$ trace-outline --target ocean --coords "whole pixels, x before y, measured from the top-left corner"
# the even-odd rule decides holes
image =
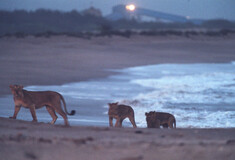
[[[71,83],[62,85],[48,86],[28,86],[24,88],[27,90],[37,91],[46,90],[52,90],[60,93],[64,96],[67,106],[68,111],[72,110],[76,110],[76,115],[72,116],[68,116],[71,125],[96,126],[108,126],[108,117],[107,113],[108,107],[107,103],[116,102],[132,106],[135,112],[135,119],[138,127],[146,128],[145,112],[153,111],[166,112],[173,114],[176,119],[176,126],[180,128],[228,128],[235,127],[235,62],[229,63],[216,63],[210,64],[206,63],[198,64],[163,64],[143,66],[134,67],[117,70],[110,70],[116,73],[106,78],[89,80],[89,81]],[[14,112],[14,104],[12,95],[7,95],[0,98],[0,117],[7,117],[12,116]],[[39,122],[50,122],[51,118],[45,108],[43,108],[36,111]],[[18,115],[17,119],[32,120],[29,110],[22,108]],[[59,115],[56,124],[63,124],[63,118]],[[123,126],[131,127],[131,123],[126,119]]]

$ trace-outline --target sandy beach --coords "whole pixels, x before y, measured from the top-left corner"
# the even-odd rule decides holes
[[[107,159],[120,160],[149,160],[162,159],[169,160],[174,159],[178,160],[185,159],[199,159],[203,160],[208,159],[219,160],[223,159],[232,160],[235,158],[234,148],[235,150],[235,129],[152,129],[113,128],[103,127],[66,127],[55,125],[54,126],[47,124],[26,122],[24,121],[0,118],[0,124],[1,128],[0,133],[0,149],[1,159],[16,159],[20,160],[27,159],[38,159],[42,160],[51,159],[56,159],[60,160],[67,159],[72,159],[90,160],[94,159],[99,160]]]
[[[126,38],[115,36],[111,38],[107,37],[92,38],[91,40],[61,36],[55,36],[48,38],[36,38],[31,36],[24,38],[5,37],[0,39],[0,96],[10,95],[9,84],[21,84],[25,86],[36,85],[57,85],[94,79],[103,78],[115,74],[109,69],[119,69],[143,65],[174,63],[229,63],[235,60],[235,34],[222,37],[198,36],[187,37],[175,36],[133,36],[130,38]],[[187,159],[199,159],[203,160],[216,159],[220,160],[222,159],[231,160],[235,159],[235,128],[199,129],[191,129],[187,128],[173,129],[119,128],[78,126],[69,127],[65,127],[61,125],[51,125],[43,123],[35,123],[19,120],[15,120],[4,118],[0,118],[0,151],[1,159],[38,159],[42,160],[51,159],[73,159],[90,160],[94,159],[135,160],[174,159],[178,160]]]
[[[6,37],[0,39],[0,80],[0,95],[10,94],[9,84],[21,84],[26,86],[31,85],[51,85],[62,84],[71,82],[75,82],[104,77],[114,74],[106,69],[119,69],[136,66],[145,65],[167,63],[221,63],[235,61],[234,49],[235,35],[229,35],[225,37],[216,37],[198,36],[189,38],[178,36],[133,36],[130,38],[115,36],[111,38],[107,37],[92,38],[91,40],[61,36],[56,36],[48,38],[40,38],[30,37],[22,38]]]

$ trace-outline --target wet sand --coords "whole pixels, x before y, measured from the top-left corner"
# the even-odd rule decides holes
[[[57,85],[72,82],[84,81],[97,78],[103,78],[113,73],[106,69],[117,69],[136,66],[145,65],[165,63],[217,63],[230,62],[235,59],[235,35],[230,35],[225,37],[206,37],[198,36],[189,38],[177,36],[132,36],[131,38],[115,37],[92,38],[91,40],[61,36],[56,36],[49,38],[33,38],[35,37],[18,38],[10,37],[0,38],[0,89],[0,95],[10,94],[9,84],[21,84],[26,86],[31,85]]]
[[[105,77],[113,73],[107,69],[116,69],[135,66],[164,63],[221,63],[235,61],[235,35],[230,35],[225,37],[191,37],[191,38],[172,36],[168,37],[147,37],[135,36],[128,39],[120,37],[107,38],[94,38],[90,40],[60,36],[59,37],[43,38],[28,37],[23,39],[11,38],[1,38],[0,41],[0,89],[0,96],[10,94],[9,84],[36,85],[51,85],[82,81],[92,79]],[[136,160],[174,159],[178,160],[187,159],[208,159],[220,160],[222,159],[231,160],[235,159],[235,129],[178,129],[174,130],[170,129],[141,129],[123,128],[119,129],[104,127],[83,127],[79,126],[67,127],[57,125],[53,125],[0,118],[0,151],[1,159],[38,159],[42,160],[51,159],[74,159],[89,160],[93,159]]]

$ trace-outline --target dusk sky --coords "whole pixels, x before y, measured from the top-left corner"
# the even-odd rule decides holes
[[[112,7],[118,4],[127,4],[131,3],[136,5],[138,7],[150,9],[184,16],[189,16],[192,18],[213,19],[218,18],[222,18],[226,19],[235,20],[235,0],[0,0],[0,10],[13,10],[18,9],[35,10],[41,8],[56,10],[69,11],[75,9],[80,11],[89,7],[92,5],[93,6],[100,9],[104,15],[111,13]]]

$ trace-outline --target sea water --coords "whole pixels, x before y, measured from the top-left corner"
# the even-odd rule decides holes
[[[108,126],[108,117],[107,113],[108,107],[107,103],[116,102],[132,106],[135,112],[135,118],[138,127],[146,127],[145,112],[153,111],[166,112],[175,115],[177,127],[186,128],[215,128],[222,127],[226,128],[235,127],[235,62],[221,64],[163,64],[144,66],[133,67],[120,70],[111,70],[118,73],[107,78],[67,84],[56,86],[28,86],[24,89],[35,91],[44,90],[52,90],[61,93],[64,97],[69,111],[73,109],[77,112],[75,116],[69,116],[69,120],[72,125]],[[14,105],[11,94],[0,99],[1,105],[0,117],[6,117],[12,115],[14,110]],[[49,122],[51,119],[45,108],[37,110],[38,121]],[[25,109],[21,109],[18,118],[26,120],[32,120],[30,112]],[[63,123],[63,120],[59,115],[56,123]],[[126,119],[123,126],[132,126]]]

